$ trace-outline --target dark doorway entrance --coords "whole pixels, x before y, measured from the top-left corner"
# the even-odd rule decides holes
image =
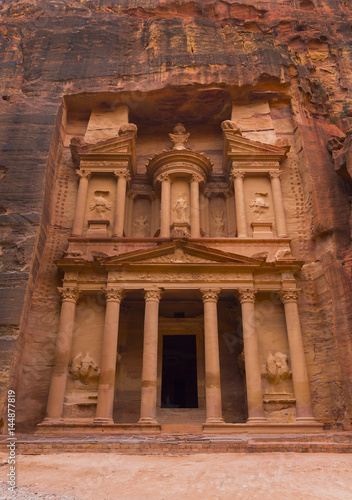
[[[198,408],[197,373],[196,335],[163,335],[162,367],[161,408]]]

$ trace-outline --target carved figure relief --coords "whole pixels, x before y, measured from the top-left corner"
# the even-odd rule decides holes
[[[186,200],[183,196],[184,195],[179,195],[179,196],[173,208],[176,213],[176,218],[175,222],[186,222],[188,217],[187,218],[188,208],[188,204]]]
[[[95,217],[98,219],[102,219],[106,218],[106,213],[110,211],[111,211],[111,206],[112,205],[107,202],[106,198],[109,194],[109,191],[95,191],[94,194],[95,195],[94,200],[90,205],[89,207],[91,212],[94,212]]]
[[[211,211],[211,221],[213,232],[215,236],[219,236],[224,235],[225,231],[225,223],[224,212],[222,211]]]
[[[149,236],[149,231],[150,221],[148,216],[146,215],[140,215],[135,219],[134,224],[134,236],[137,237],[145,237]]]
[[[266,373],[269,380],[272,384],[276,384],[291,377],[292,375],[287,362],[288,356],[280,352],[276,352],[274,356],[271,352],[270,352],[266,361]]]
[[[72,361],[70,372],[75,379],[79,380],[83,383],[87,384],[91,381],[98,380],[100,374],[100,370],[98,366],[88,353],[83,356],[80,352]]]
[[[258,219],[262,216],[269,207],[269,205],[265,200],[264,198],[268,196],[268,192],[256,192],[255,194],[256,198],[250,203],[249,207],[253,209],[253,213],[257,215]]]

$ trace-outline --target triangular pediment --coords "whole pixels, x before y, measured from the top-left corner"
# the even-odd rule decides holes
[[[279,146],[263,143],[246,138],[231,130],[224,130],[224,137],[225,141],[224,148],[224,153],[232,157],[245,155],[251,157],[258,157],[262,159],[266,157],[270,160],[275,159],[280,162],[286,157],[286,155],[290,148],[289,146]]]
[[[99,259],[100,264],[107,267],[123,264],[158,265],[172,264],[177,265],[217,265],[221,264],[251,266],[259,266],[263,264],[263,260],[221,251],[200,245],[181,241],[173,241],[173,242],[162,244],[155,248],[144,250],[140,250],[102,259]]]
[[[131,131],[125,133],[116,137],[90,144],[85,143],[82,139],[78,140],[74,139],[71,143],[71,148],[72,158],[76,165],[80,165],[81,161],[86,162],[104,162],[105,164],[114,163],[121,161],[127,162],[134,173],[136,169],[135,146],[135,132]]]

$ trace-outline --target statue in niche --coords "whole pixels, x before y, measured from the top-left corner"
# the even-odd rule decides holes
[[[258,215],[259,219],[263,213],[264,215],[265,211],[265,210],[269,208],[269,204],[265,201],[264,197],[265,197],[269,196],[267,192],[259,192],[255,193],[256,197],[249,206],[252,208],[254,213]]]
[[[109,191],[95,191],[94,194],[95,195],[94,200],[90,205],[90,211],[94,211],[97,216],[98,219],[104,219],[105,215],[107,211],[111,211],[111,206],[107,201],[104,196],[107,196],[109,193]]]
[[[214,228],[215,235],[223,235],[225,231],[224,211],[211,211],[212,224],[213,230]]]
[[[280,352],[276,352],[273,356],[271,352],[270,352],[268,357],[266,361],[266,373],[269,380],[272,384],[276,384],[291,377],[293,373],[289,369],[288,362],[287,364],[288,356]]]
[[[187,218],[188,204],[185,198],[181,195],[180,194],[173,208],[175,210],[176,214],[177,217],[175,222],[183,222],[187,221]]]
[[[74,378],[81,381],[82,383],[87,384],[91,381],[95,381],[99,379],[100,372],[99,368],[95,362],[88,353],[83,356],[80,352],[72,361],[70,372]]]
[[[173,149],[180,150],[186,149],[185,145],[188,141],[190,134],[191,133],[187,133],[186,129],[183,124],[179,123],[174,127],[173,132],[169,134],[170,139],[173,143],[174,144]]]
[[[150,224],[149,217],[146,215],[140,215],[135,219],[134,224],[134,236],[137,237],[144,237],[148,236],[149,232],[149,222]]]

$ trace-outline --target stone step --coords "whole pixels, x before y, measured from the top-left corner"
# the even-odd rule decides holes
[[[260,438],[246,435],[228,436],[203,436],[199,434],[199,426],[189,426],[191,430],[190,434],[185,434],[185,427],[170,424],[165,426],[165,434],[157,436],[115,435],[89,437],[85,436],[71,437],[49,437],[19,436],[16,445],[16,454],[45,454],[71,452],[116,453],[134,455],[146,455],[150,454],[159,455],[169,454],[173,455],[201,453],[268,453],[276,452],[317,453],[352,453],[352,444],[351,435],[348,442],[337,442],[341,436],[336,434],[327,436],[329,439],[317,441],[315,435],[305,436],[301,441],[297,435],[293,441],[293,436],[266,436],[264,441]],[[0,438],[0,451],[8,453],[8,440]],[[333,436],[335,442],[330,441]],[[178,434],[178,430],[183,433]]]

